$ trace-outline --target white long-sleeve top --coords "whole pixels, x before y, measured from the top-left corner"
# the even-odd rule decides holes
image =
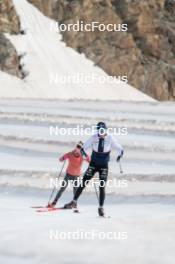
[[[107,153],[114,149],[115,150],[117,151],[117,155],[121,155],[123,151],[123,147],[118,143],[116,138],[113,135],[107,134],[104,138],[102,149],[102,151],[100,151],[100,153]],[[100,138],[98,135],[99,134],[93,134],[84,144],[84,150],[92,149],[92,151],[99,152],[99,146]]]

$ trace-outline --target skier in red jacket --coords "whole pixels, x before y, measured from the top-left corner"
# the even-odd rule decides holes
[[[49,204],[49,207],[54,207],[61,196],[67,187],[68,186],[68,182],[71,181],[73,185],[73,191],[74,195],[77,189],[78,178],[81,174],[81,168],[84,160],[87,160],[85,161],[90,162],[90,158],[86,153],[82,152],[83,147],[83,143],[80,141],[74,150],[63,155],[59,160],[59,161],[64,162],[62,161],[68,160],[68,166],[66,172],[66,174],[63,181],[64,183],[58,192],[55,198],[51,204]],[[84,155],[85,157],[85,158],[83,157]]]

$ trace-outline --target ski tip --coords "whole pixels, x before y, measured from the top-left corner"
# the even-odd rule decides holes
[[[29,208],[37,209],[46,208],[46,206],[32,206]]]

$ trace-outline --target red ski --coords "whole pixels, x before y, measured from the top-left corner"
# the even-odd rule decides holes
[[[44,212],[42,213],[47,212],[51,212],[61,210],[69,210],[71,209],[66,209],[63,207],[41,207],[35,211],[40,213]],[[77,209],[74,209],[73,212],[75,213],[79,213],[81,212]]]
[[[38,212],[50,212],[59,210],[66,209],[63,207],[43,207],[35,211]]]

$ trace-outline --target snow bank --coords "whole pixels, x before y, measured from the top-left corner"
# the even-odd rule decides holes
[[[23,81],[22,81],[16,77],[8,74],[4,72],[0,71],[0,96],[3,97],[26,97],[27,93],[29,96],[30,92],[30,85]]]
[[[102,84],[99,83],[99,78],[107,78],[107,74],[102,70],[94,65],[92,61],[89,60],[72,49],[66,46],[64,42],[61,41],[61,35],[55,32],[51,31],[51,24],[52,20],[46,17],[41,13],[32,5],[25,0],[13,0],[18,14],[20,16],[22,28],[26,31],[26,35],[8,36],[9,38],[15,46],[19,54],[26,53],[23,59],[25,70],[29,72],[26,82],[17,79],[1,72],[0,73],[0,97],[52,98],[67,99],[113,100],[136,101],[154,101],[153,99],[123,82],[109,84],[109,82]],[[54,76],[62,77],[70,75],[74,77],[79,74],[84,77],[96,76],[94,83],[75,83],[77,81],[64,83],[51,81],[51,75]]]

